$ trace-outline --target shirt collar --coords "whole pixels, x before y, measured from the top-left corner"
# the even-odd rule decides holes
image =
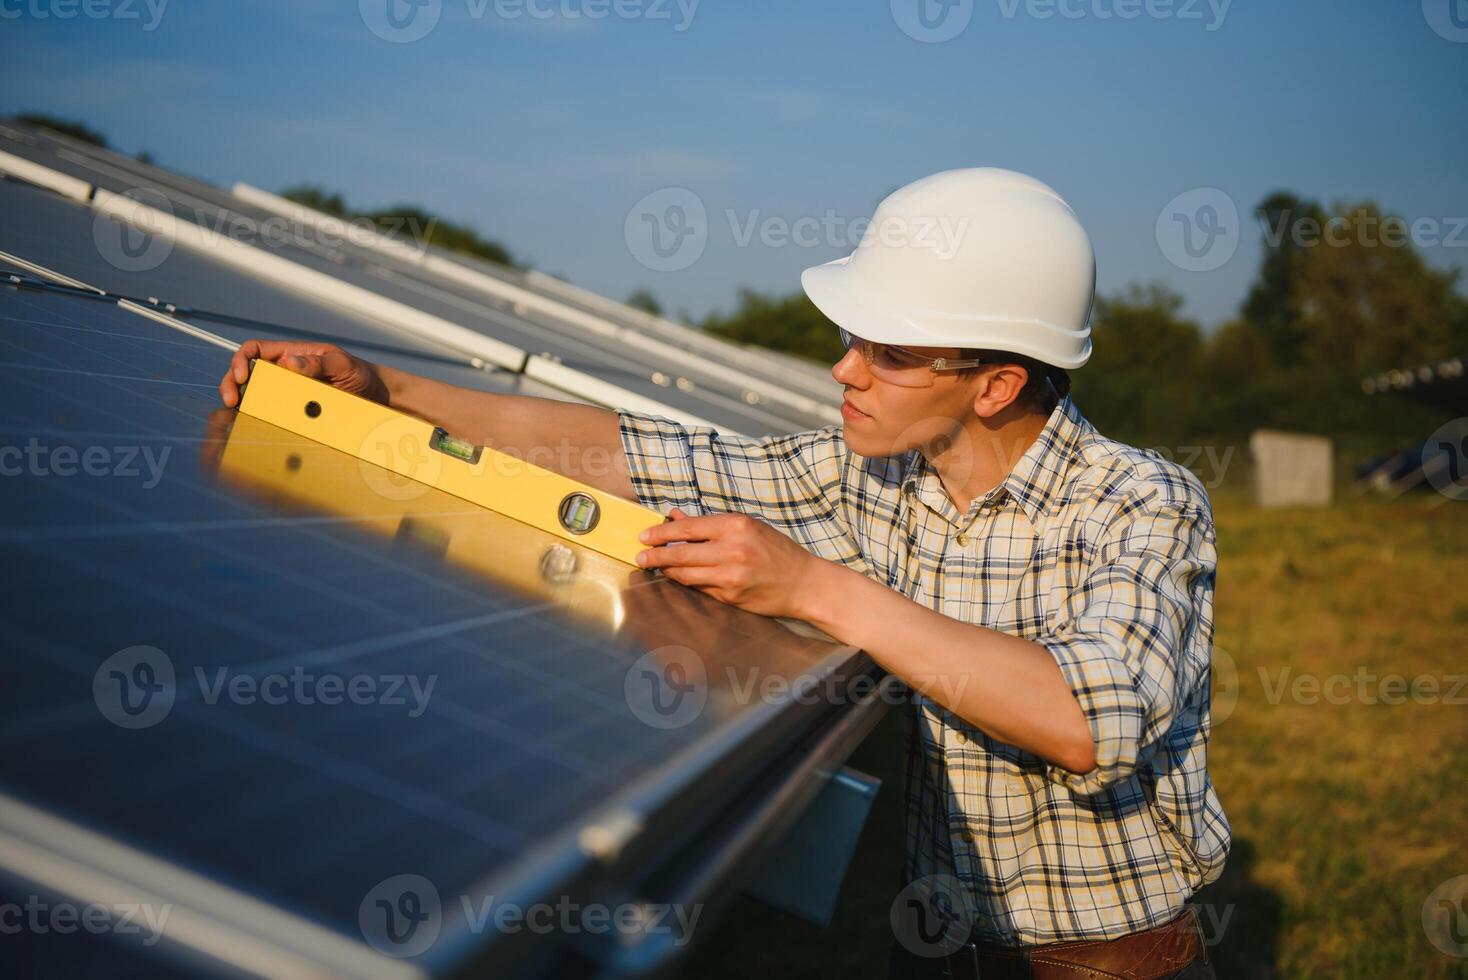
[[[1064,397],[1056,405],[1040,434],[1000,484],[972,504],[969,517],[986,502],[1000,502],[1011,496],[1032,523],[1038,521],[1062,487],[1078,453],[1082,436],[1089,425],[1069,397]],[[902,476],[903,489],[952,519],[958,516],[939,479],[919,449],[908,453]]]

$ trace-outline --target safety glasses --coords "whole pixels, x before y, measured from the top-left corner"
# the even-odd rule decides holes
[[[933,386],[936,372],[953,371],[982,365],[984,361],[978,358],[960,359],[930,357],[898,345],[871,342],[857,337],[844,329],[840,329],[841,340],[846,350],[857,349],[875,378],[898,386],[919,388]]]

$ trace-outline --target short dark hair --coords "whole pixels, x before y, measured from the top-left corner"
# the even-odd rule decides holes
[[[1009,352],[985,349],[963,349],[959,356],[966,359],[979,359],[986,365],[1012,364],[1024,367],[1029,378],[1016,401],[1044,411],[1050,411],[1059,399],[1067,397],[1071,390],[1071,378],[1066,370],[1025,355]],[[981,368],[966,369],[975,372]]]

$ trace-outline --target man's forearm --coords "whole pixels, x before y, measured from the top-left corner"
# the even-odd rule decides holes
[[[944,616],[849,568],[822,560],[808,585],[803,618],[842,642],[860,647],[889,672],[995,739],[1034,753],[1072,772],[1086,773],[1095,767],[1095,746],[1087,721],[1052,655],[1039,644]]]
[[[607,409],[541,398],[475,391],[376,364],[391,407],[430,421],[457,437],[504,452],[608,492],[630,499],[636,499],[621,441],[617,414]]]

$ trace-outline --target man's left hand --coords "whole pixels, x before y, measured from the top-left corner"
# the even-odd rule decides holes
[[[638,556],[641,568],[660,569],[669,579],[699,590],[724,603],[767,616],[804,618],[804,601],[821,560],[766,523],[747,515],[733,513],[692,517],[676,507],[670,513],[670,521],[645,530],[641,539],[651,547]]]

